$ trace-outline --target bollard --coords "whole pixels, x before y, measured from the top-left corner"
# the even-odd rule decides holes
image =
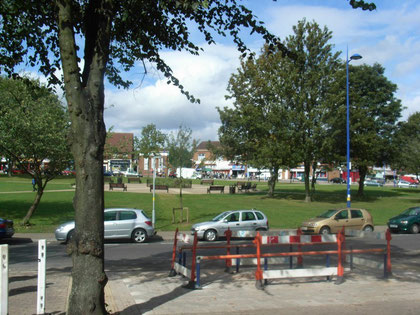
[[[257,255],[257,269],[255,273],[256,281],[256,288],[260,290],[263,290],[264,288],[263,281],[262,283],[263,275],[261,268],[261,236],[259,232],[257,232],[257,234],[254,240],[255,245],[256,243]]]
[[[176,257],[177,240],[178,232],[178,228],[176,228],[174,240],[173,251],[172,255],[171,268],[169,275],[169,277],[174,277],[176,274],[176,272],[174,268]]]
[[[226,259],[225,264],[226,264],[225,268],[225,272],[229,273],[233,273],[231,271],[232,264],[232,260],[230,259]],[[228,227],[228,229],[225,233],[227,240],[227,245],[230,245],[231,235],[232,237],[232,232]],[[230,248],[231,247],[227,246],[226,253],[228,255],[230,255]]]
[[[297,231],[297,235],[299,236],[298,251],[298,252],[302,252],[302,248],[301,244],[300,237],[302,234],[302,232],[300,228],[298,228]],[[297,258],[297,268],[302,268],[303,266],[303,257],[304,256],[300,255]]]
[[[45,296],[46,274],[46,241],[45,239],[43,240],[39,240],[38,245],[38,278],[37,301],[37,314],[44,314],[45,312]]]
[[[354,247],[350,246],[350,270],[353,270],[353,248]]]
[[[9,281],[8,276],[8,246],[7,244],[5,245],[0,245],[0,313],[1,315],[6,314],[4,315],[8,314],[8,291],[9,293],[8,285]]]
[[[337,248],[338,256],[337,277],[335,284],[340,284],[344,281],[343,277],[344,269],[343,271],[342,258],[342,245],[344,236],[343,235],[340,231],[337,235],[337,242],[338,250]]]
[[[386,262],[387,274],[388,276],[392,275],[391,257],[391,251],[390,242],[392,238],[391,234],[390,229],[387,229],[386,233],[387,247],[387,258]]]

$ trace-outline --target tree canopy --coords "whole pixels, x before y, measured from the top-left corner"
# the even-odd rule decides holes
[[[69,126],[68,117],[58,97],[36,80],[7,79],[0,77],[0,151],[15,162],[17,167],[34,178],[37,194],[22,223],[26,225],[35,211],[41,199],[44,190],[48,182],[54,178],[70,165],[71,157],[66,138]]]
[[[381,166],[392,162],[395,151],[393,138],[397,129],[397,123],[401,115],[402,108],[401,101],[395,97],[397,86],[386,78],[384,74],[385,69],[378,63],[371,66],[365,64],[358,66],[349,65],[349,80],[350,84],[349,93],[350,117],[350,155],[352,163],[352,167],[359,170],[360,178],[358,195],[363,195],[364,180],[370,166],[375,165]],[[346,88],[346,79],[345,64],[338,73],[334,86],[331,90],[332,98],[329,123],[331,127],[331,137],[334,141],[334,147],[339,155],[338,160],[343,161],[346,154]]]

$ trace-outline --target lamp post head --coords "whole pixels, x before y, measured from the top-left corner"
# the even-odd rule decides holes
[[[351,56],[350,59],[351,60],[358,60],[362,58],[362,56],[358,54],[355,54]]]

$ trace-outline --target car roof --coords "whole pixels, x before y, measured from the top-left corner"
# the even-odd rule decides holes
[[[107,208],[103,210],[106,212],[111,211],[143,211],[143,209],[127,208]]]

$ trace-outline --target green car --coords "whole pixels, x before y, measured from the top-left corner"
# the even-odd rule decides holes
[[[409,232],[414,234],[419,233],[420,227],[420,207],[413,207],[406,210],[399,215],[389,219],[388,224],[387,224],[391,232],[397,233],[398,232]]]

